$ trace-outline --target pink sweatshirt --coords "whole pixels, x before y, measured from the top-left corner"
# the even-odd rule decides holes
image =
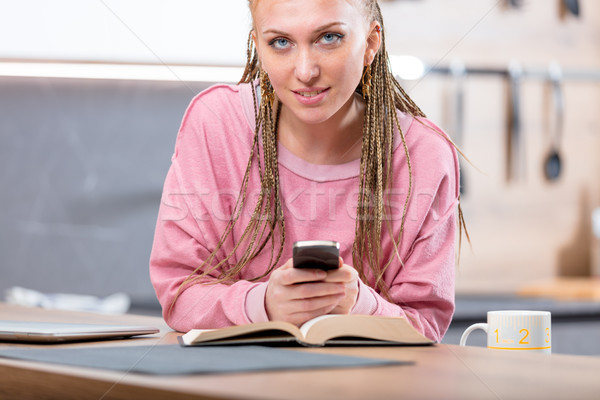
[[[167,322],[174,330],[187,331],[193,328],[216,328],[268,320],[264,300],[268,277],[259,282],[247,281],[262,274],[269,264],[271,252],[268,247],[244,269],[234,284],[195,284],[182,291],[170,314],[169,307],[182,281],[207,258],[218,242],[233,211],[248,161],[255,125],[251,85],[243,84],[237,86],[219,85],[211,87],[194,98],[186,112],[179,131],[171,166],[165,181],[150,261],[150,276]],[[396,255],[387,229],[382,240],[382,260],[394,259],[384,276],[392,301],[388,301],[374,289],[374,277],[367,271],[368,283],[360,282],[358,300],[351,313],[406,317],[418,330],[431,339],[439,341],[446,332],[454,311],[455,234],[459,168],[456,153],[446,140],[427,125],[434,125],[426,119],[419,121],[399,112],[400,125],[405,135],[411,157],[413,188],[401,243]],[[327,239],[340,241],[340,254],[346,264],[352,265],[352,246],[354,238],[360,160],[338,165],[316,165],[305,162],[279,144],[279,170],[286,231],[286,242],[281,264],[291,257],[293,243],[298,240]],[[393,182],[389,190],[393,232],[398,238],[404,202],[408,186],[408,169],[400,138],[396,131],[393,161]],[[218,257],[230,252],[249,221],[259,188],[258,170],[255,163],[249,181],[248,192],[251,203],[243,212]],[[230,262],[235,262],[242,253],[238,251]]]

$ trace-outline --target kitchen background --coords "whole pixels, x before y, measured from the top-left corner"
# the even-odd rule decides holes
[[[148,276],[148,260],[160,195],[181,117],[193,95],[217,81],[235,82],[244,63],[249,17],[245,0],[197,1],[25,1],[0,3],[0,125],[0,298],[26,298],[15,286],[45,293],[68,293],[103,297],[122,292],[131,300],[132,310],[156,314],[158,307]],[[600,350],[572,335],[597,336],[600,332],[600,291],[598,283],[600,240],[593,235],[592,213],[600,204],[600,5],[599,1],[495,0],[392,0],[382,2],[389,54],[414,57],[392,60],[407,90],[429,117],[452,135],[470,161],[463,160],[463,207],[473,246],[463,243],[457,274],[457,315],[445,341],[455,343],[467,323],[484,320],[486,310],[513,308],[550,309],[553,313],[554,351],[600,355]],[[553,150],[559,155],[560,169],[545,173],[545,166],[556,166]],[[569,11],[566,3],[577,3],[578,9]]]

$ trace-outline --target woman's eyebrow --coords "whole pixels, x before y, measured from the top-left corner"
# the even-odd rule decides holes
[[[334,26],[343,26],[347,24],[343,22],[336,22],[338,21],[334,22],[328,23],[319,27],[314,30],[315,33],[323,31],[331,28]],[[265,34],[270,33],[281,35],[289,35],[288,33],[277,29],[272,28],[268,28],[261,33]]]

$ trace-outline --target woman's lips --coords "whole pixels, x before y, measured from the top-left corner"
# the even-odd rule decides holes
[[[326,96],[330,88],[303,88],[305,89],[294,90],[292,91],[297,100],[302,104],[307,105],[311,105],[316,104],[322,101]]]

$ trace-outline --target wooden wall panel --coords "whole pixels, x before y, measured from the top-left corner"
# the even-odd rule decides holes
[[[516,182],[508,182],[506,176],[507,81],[499,76],[468,76],[465,86],[465,129],[462,147],[478,170],[464,163],[465,194],[462,201],[473,245],[463,247],[461,263],[457,270],[457,293],[512,292],[524,285],[558,276],[588,275],[590,270],[591,210],[600,204],[600,81],[569,79],[564,81],[565,129],[561,148],[565,171],[557,182],[550,183],[544,178],[542,164],[549,151],[548,126],[551,118],[547,108],[550,97],[548,82],[538,78],[524,78],[521,88],[522,132],[525,144],[524,178]],[[469,67],[506,68],[514,59],[526,70],[546,69],[552,61],[558,62],[565,71],[583,70],[600,72],[600,2],[592,0],[580,1],[582,16],[559,18],[559,1],[543,0],[525,0],[521,10],[508,9],[503,1],[456,0],[451,2],[439,0],[395,1],[382,3],[390,53],[416,55],[428,63],[446,67],[454,59],[460,59]],[[406,82],[405,87],[431,118],[452,134],[452,114],[450,109],[453,92],[452,78],[430,74],[418,82]]]

